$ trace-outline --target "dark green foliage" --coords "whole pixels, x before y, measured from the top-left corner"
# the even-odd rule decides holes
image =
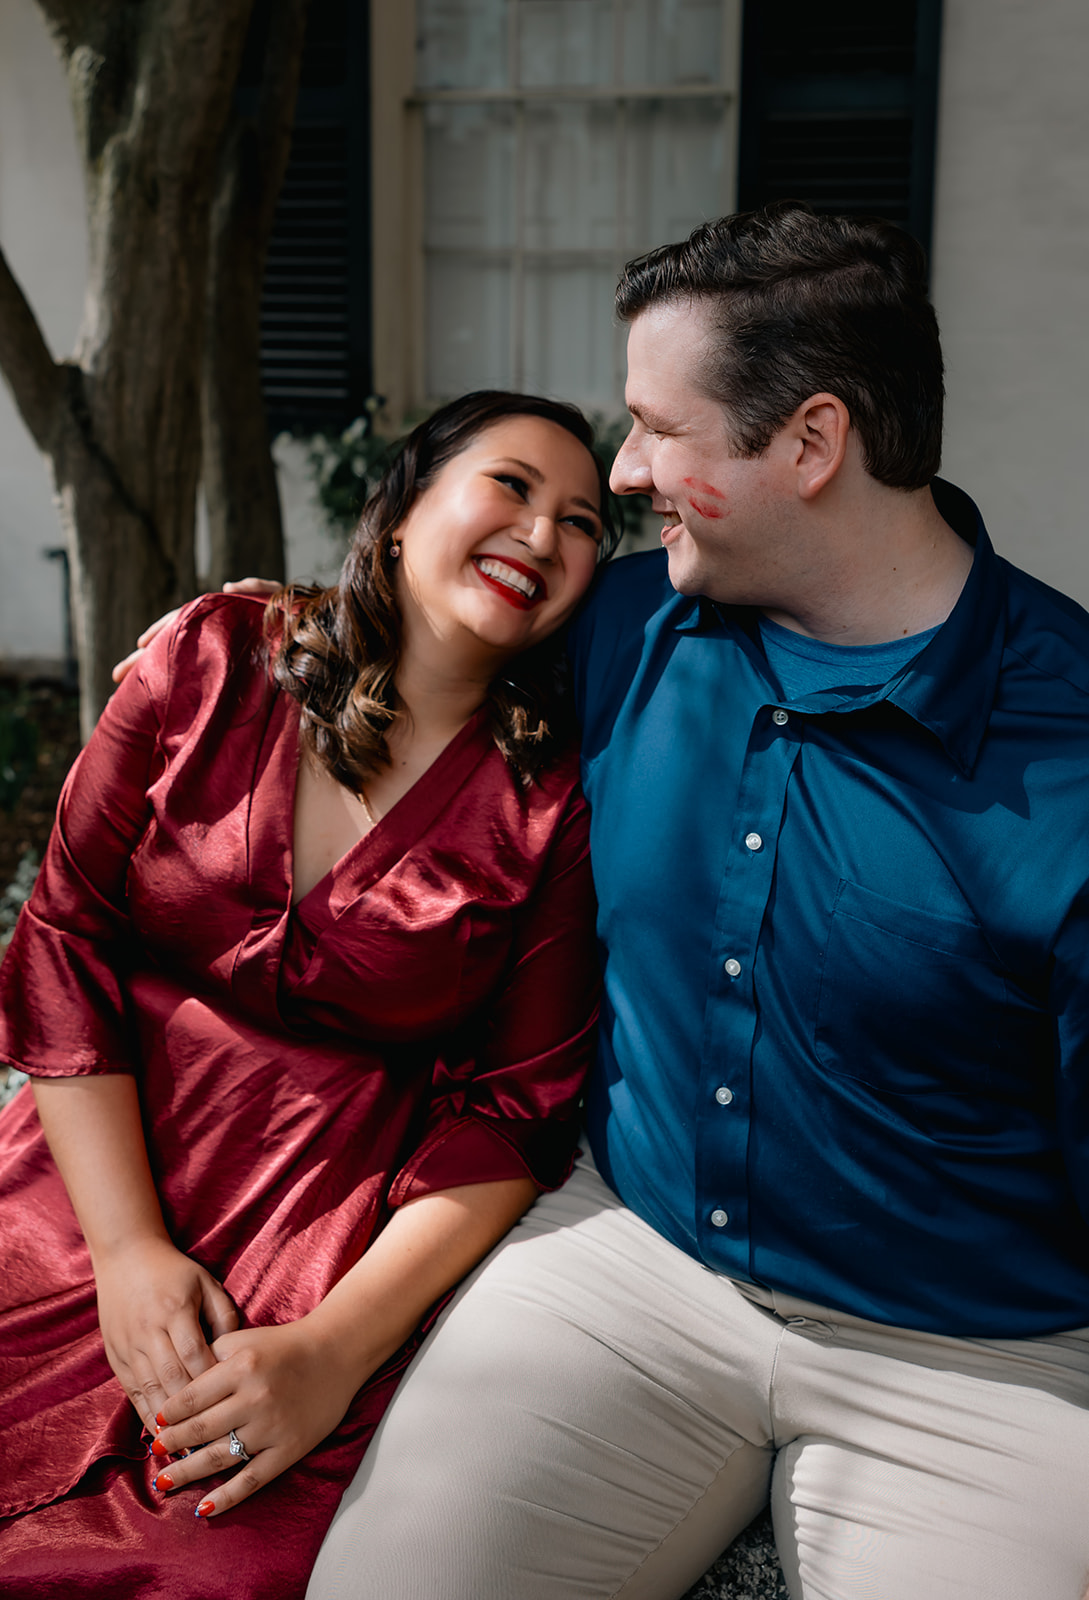
[[[14,808],[26,784],[36,767],[39,739],[38,723],[28,714],[28,698],[25,690],[0,688],[0,808],[10,813]]]
[[[346,544],[358,521],[362,508],[401,446],[404,436],[395,438],[381,437],[373,431],[373,420],[380,402],[368,400],[365,412],[338,435],[314,434],[307,442],[308,463],[314,480],[317,500],[330,531]]]

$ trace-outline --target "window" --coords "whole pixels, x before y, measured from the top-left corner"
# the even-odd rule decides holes
[[[551,392],[612,413],[623,404],[623,340],[611,314],[615,280],[625,260],[731,208],[735,197],[739,0],[417,0],[414,81],[407,103],[421,179],[414,309],[423,333],[413,376],[418,400],[434,400],[474,387],[490,385]]]

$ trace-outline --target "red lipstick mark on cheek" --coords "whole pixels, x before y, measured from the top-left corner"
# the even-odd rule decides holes
[[[694,494],[689,497],[690,504],[699,515],[709,520],[719,520],[726,513],[708,501],[723,502],[726,496],[709,483],[692,478],[686,478],[681,480],[691,489],[697,492],[703,498],[697,499]]]
[[[682,481],[690,488],[704,495],[716,500],[722,501],[726,498],[725,494],[709,483],[692,478],[686,478]]]

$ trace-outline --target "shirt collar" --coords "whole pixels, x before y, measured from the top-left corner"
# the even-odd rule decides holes
[[[937,737],[949,757],[966,777],[971,775],[991,715],[1005,642],[1007,582],[1000,559],[995,554],[978,508],[965,492],[938,478],[930,485],[940,514],[974,549],[973,565],[952,613],[927,646],[875,694],[818,708],[848,713],[884,699],[894,704]],[[741,628],[762,657],[757,640],[756,614],[753,608],[722,605],[702,597],[678,597],[673,627],[679,632],[710,632],[727,623]]]

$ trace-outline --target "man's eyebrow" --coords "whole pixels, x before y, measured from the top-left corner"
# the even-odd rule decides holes
[[[500,464],[512,465],[517,467],[541,486],[545,483],[545,475],[533,465],[518,458],[512,457],[501,458]],[[597,517],[601,516],[600,508],[591,501],[581,496],[572,496],[573,503],[590,511]]]
[[[665,423],[665,419],[637,402],[629,402],[626,407],[631,415],[652,431],[661,431]]]

